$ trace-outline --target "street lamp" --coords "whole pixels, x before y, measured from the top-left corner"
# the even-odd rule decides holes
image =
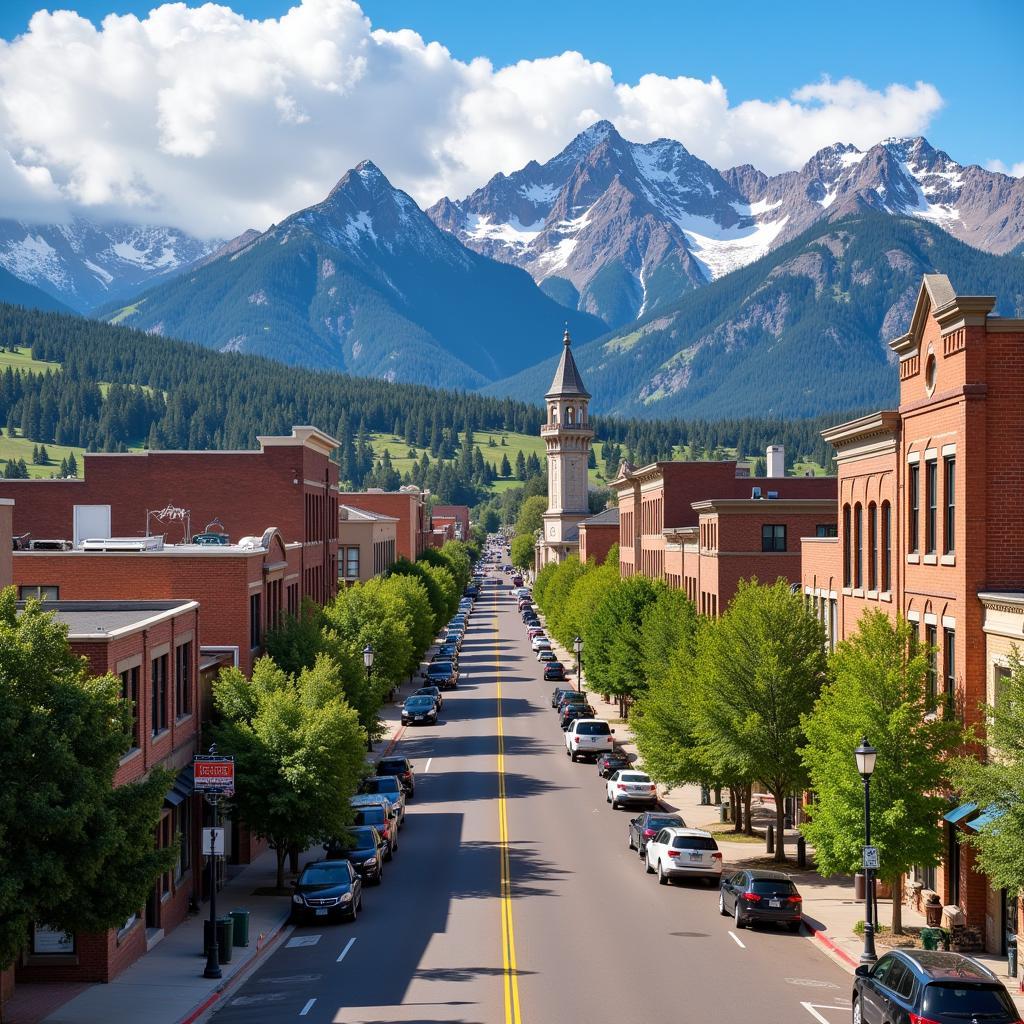
[[[573,642],[573,647],[576,657],[577,681],[577,690],[581,693],[581,669],[580,665],[581,659],[581,654],[583,646],[583,641],[581,637],[577,635]]]
[[[876,764],[877,752],[869,743],[866,736],[854,752],[858,771],[863,780],[864,790],[865,849],[871,846],[870,819],[870,781]],[[865,911],[864,946],[860,959],[860,964],[873,964],[877,959],[874,941],[874,869],[865,865]]]
[[[367,687],[369,692],[372,668],[375,655],[374,647],[368,643],[363,650],[363,660],[366,671]],[[373,747],[370,725],[368,723],[366,728],[367,738],[367,750],[372,753]]]

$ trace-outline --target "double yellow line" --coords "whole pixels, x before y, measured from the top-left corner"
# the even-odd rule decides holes
[[[498,747],[497,757],[500,871],[500,891],[505,1024],[521,1024],[517,965],[512,907],[512,885],[509,848],[504,758],[504,742],[498,620],[498,594],[495,588],[494,598],[495,667],[497,710],[496,714]]]

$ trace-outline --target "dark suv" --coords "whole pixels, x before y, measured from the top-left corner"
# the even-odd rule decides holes
[[[1010,997],[996,976],[979,962],[958,953],[910,949],[888,952],[871,967],[862,965],[857,968],[852,999],[854,1021],[866,1024],[902,1024],[909,1021],[919,1021],[931,1024],[1016,1024],[1019,1016]]]
[[[415,780],[413,767],[408,758],[401,756],[388,756],[380,758],[376,766],[376,772],[377,776],[392,775],[397,776],[402,783],[408,799],[413,799],[415,792]]]
[[[430,663],[425,677],[428,684],[436,686],[441,690],[457,688],[458,671],[453,662],[440,660]]]
[[[792,931],[799,931],[802,920],[802,897],[788,875],[776,871],[748,869],[731,874],[723,875],[720,885],[719,911],[724,916],[733,915],[737,929],[760,923],[785,923]]]

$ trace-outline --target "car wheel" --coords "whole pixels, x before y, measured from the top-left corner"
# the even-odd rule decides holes
[[[718,906],[719,912],[721,916],[729,916],[725,906],[724,895],[724,891],[720,891]]]
[[[613,811],[618,811],[619,805],[618,799],[612,798],[611,803],[611,807]]]
[[[734,921],[737,929],[742,929],[746,927],[746,923],[742,917],[740,907],[739,900],[737,899],[734,911]]]
[[[651,864],[649,856],[645,856],[644,860],[645,864],[645,872],[648,874],[654,874],[654,869]]]
[[[390,861],[393,859],[394,851],[389,845],[387,853],[384,858],[385,861]]]
[[[854,998],[852,1008],[852,1020],[853,1024],[863,1024],[863,1020],[859,998]]]
[[[638,840],[637,848],[637,852],[640,859],[644,859],[646,854],[646,848],[640,845],[640,843]]]
[[[348,916],[347,915],[347,920],[354,923],[358,917],[359,908],[357,904],[354,904]]]
[[[657,872],[658,883],[661,885],[667,885],[669,880],[667,875],[664,872],[662,864],[659,861]]]

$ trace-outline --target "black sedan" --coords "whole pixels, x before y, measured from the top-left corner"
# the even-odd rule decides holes
[[[385,843],[375,828],[371,826],[356,826],[348,829],[341,838],[325,844],[325,852],[328,860],[346,860],[350,862],[361,877],[370,884],[379,885],[382,880]]]
[[[782,923],[794,931],[799,931],[802,923],[802,898],[792,880],[783,873],[769,870],[749,869],[734,873],[723,875],[720,887],[719,910],[723,916],[733,916],[737,929],[760,923]]]
[[[446,643],[441,645],[435,655],[438,660],[445,660],[458,661],[458,648],[456,644],[450,644]]]
[[[594,718],[596,713],[593,707],[585,703],[575,702],[564,704],[560,712],[560,725],[563,731],[567,730],[577,718]]]
[[[414,690],[410,696],[416,697],[421,696],[428,696],[434,699],[438,712],[443,708],[443,697],[439,688],[434,685],[427,685]]]
[[[600,778],[608,778],[616,771],[630,767],[632,763],[630,756],[623,750],[616,748],[611,751],[604,753],[597,758],[597,770]]]
[[[686,827],[685,822],[680,815],[648,811],[630,820],[627,826],[628,845],[630,849],[636,849],[641,858],[645,856],[647,843],[663,828],[674,827]],[[625,767],[629,767],[628,758]]]
[[[551,707],[556,709],[563,695],[575,692],[571,687],[557,687],[552,691],[551,702]]]
[[[913,949],[901,950],[886,953],[871,967],[864,965],[857,967],[852,1000],[854,1021],[864,1024],[887,1024],[891,1022],[920,1021],[929,1024],[964,1024],[968,1022],[991,1024],[1016,1024],[1019,1016],[1010,997],[996,976],[982,964],[959,953]]]
[[[414,723],[437,724],[438,712],[434,698],[429,696],[411,696],[403,703],[402,714],[402,725],[408,725]]]
[[[306,865],[294,884],[291,911],[291,923],[298,923],[340,918],[355,921],[362,906],[362,881],[350,861],[337,859],[315,861]]]
[[[431,686],[436,686],[441,690],[457,688],[458,670],[455,662],[439,660],[430,663],[425,676],[425,684]]]
[[[554,661],[549,661],[544,663],[544,670],[543,677],[545,681],[563,681],[566,679],[565,668],[560,662]]]

